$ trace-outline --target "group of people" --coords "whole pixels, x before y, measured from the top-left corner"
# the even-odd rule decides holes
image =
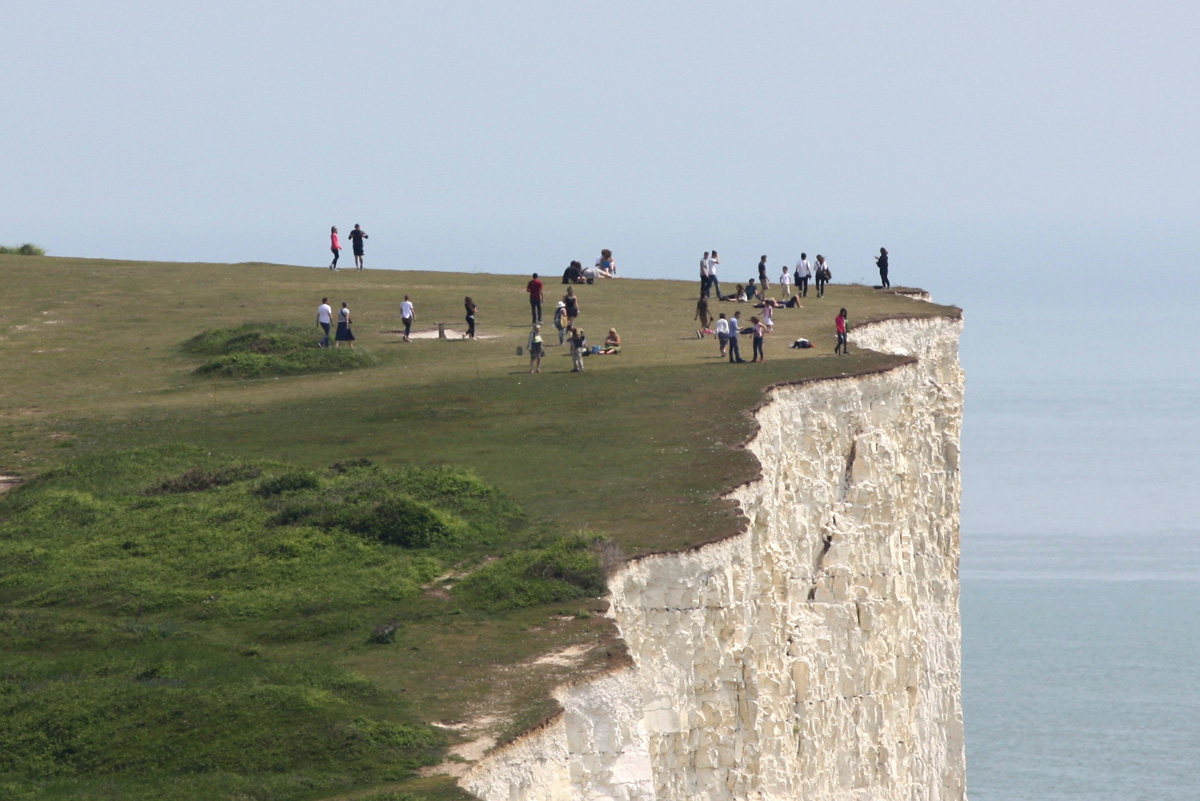
[[[347,302],[342,302],[341,308],[338,313],[338,320],[333,347],[338,348],[342,342],[347,342],[353,350],[355,338],[352,329],[351,315]],[[330,335],[333,311],[328,302],[328,297],[323,297],[317,309],[317,325],[324,331],[324,337],[318,342],[319,347],[326,348],[330,347]]]
[[[817,297],[822,298],[832,274],[824,256],[818,254],[813,264],[804,252],[790,272],[785,264],[779,277],[780,300],[766,296],[770,288],[766,255],[761,256],[758,266],[758,285],[752,277],[745,286],[738,284],[735,293],[726,296],[721,290],[717,270],[720,263],[718,251],[704,252],[700,265],[700,291],[694,318],[701,325],[696,331],[698,339],[715,333],[722,358],[727,357],[731,363],[745,363],[740,354],[739,337],[746,334],[752,337],[752,362],[765,362],[764,337],[774,330],[774,310],[800,307],[800,299],[807,297],[810,279],[814,282]],[[589,348],[585,332],[576,322],[580,314],[580,303],[573,284],[594,282],[597,277],[616,278],[616,267],[610,249],[603,249],[593,268],[583,269],[578,261],[572,261],[562,281],[569,286],[554,310],[553,325],[557,332],[559,345],[569,344],[575,373],[584,370],[584,355],[613,355],[621,352],[621,339],[614,328],[609,329],[603,347]],[[545,285],[534,272],[525,289],[529,297],[532,325],[527,341],[531,373],[540,373],[546,345],[542,335],[542,313]],[[762,316],[750,316],[750,326],[743,327],[737,311],[728,316],[722,312],[714,320],[707,304],[714,293],[720,302],[757,302],[754,307],[762,310]],[[335,348],[346,341],[352,349],[355,340],[350,310],[343,301],[337,316],[337,327],[332,340]],[[325,333],[318,346],[330,347],[333,312],[326,296],[317,309],[317,324]],[[847,328],[848,311],[843,307],[835,319],[837,339],[835,354],[848,355]],[[411,342],[412,326],[415,321],[415,306],[407,293],[399,309],[404,327],[403,341]],[[475,339],[478,306],[469,295],[463,301],[466,326],[463,338]],[[357,269],[362,269],[364,232],[357,223],[350,235]],[[882,247],[876,260],[883,287],[888,287],[888,251]],[[340,246],[335,225],[331,230],[332,270],[336,270]]]
[[[574,260],[570,262],[562,277],[562,284],[593,284],[597,278],[617,278],[617,271],[615,262],[610,249],[602,249],[601,254],[596,260],[594,265],[586,268],[582,266],[581,262]]]
[[[351,241],[355,264],[357,269],[363,269],[364,249],[364,240],[370,237],[361,228],[359,224],[355,224],[349,235]],[[337,226],[332,226],[330,236],[332,260],[328,268],[332,271],[338,271],[337,265],[342,247],[341,246]]]
[[[574,286],[569,285],[561,300],[557,304],[553,317],[553,325],[557,332],[559,345],[569,344],[573,362],[573,372],[584,371],[583,357],[590,353],[594,355],[615,355],[621,352],[621,340],[615,329],[610,328],[603,347],[589,350],[585,332],[575,323],[580,314],[580,302]],[[533,273],[525,289],[529,296],[532,327],[527,340],[527,348],[530,358],[530,373],[540,373],[541,360],[545,353],[545,344],[542,334],[542,311],[545,288],[537,273]],[[597,263],[596,270],[607,277],[615,277],[615,264],[612,259],[611,251],[604,249]],[[578,266],[580,262],[572,261],[569,272]],[[568,281],[565,273],[563,284],[583,282]]]
[[[800,307],[800,299],[808,296],[809,282],[813,282],[817,298],[823,298],[832,274],[825,256],[818,254],[814,262],[809,261],[806,253],[802,253],[793,270],[784,265],[779,276],[780,300],[766,296],[770,288],[766,255],[761,255],[757,268],[758,284],[753,277],[744,285],[738,283],[734,292],[727,295],[722,293],[717,275],[720,260],[716,250],[704,252],[700,265],[700,294],[696,304],[694,319],[701,325],[696,331],[697,338],[715,334],[719,344],[721,358],[728,355],[730,362],[742,363],[738,339],[740,335],[751,335],[753,339],[751,363],[765,361],[763,346],[764,334],[774,331],[774,310]],[[736,310],[729,318],[722,312],[714,320],[709,308],[709,300],[714,292],[719,302],[756,302],[754,307],[762,310],[762,319],[755,315],[750,318],[751,325],[743,328]],[[836,344],[835,354],[848,355],[847,328],[848,312],[843,307],[835,319]],[[880,254],[876,259],[883,288],[890,288],[887,248],[880,248]],[[794,347],[811,347],[809,341],[801,338]]]

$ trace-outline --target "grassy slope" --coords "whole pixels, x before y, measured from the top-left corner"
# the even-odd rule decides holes
[[[683,547],[728,535],[738,527],[735,511],[717,495],[756,473],[752,458],[737,447],[753,433],[752,410],[766,385],[886,368],[900,360],[879,354],[833,357],[832,319],[840,305],[849,308],[852,323],[879,317],[957,314],[955,310],[857,287],[832,285],[823,301],[809,296],[804,309],[778,311],[765,365],[730,365],[718,360],[715,342],[694,340],[694,283],[621,280],[580,287],[583,326],[597,343],[610,325],[622,333],[624,352],[617,357],[589,358],[587,372],[572,375],[565,349],[551,346],[541,375],[527,375],[527,359],[514,355],[529,329],[524,276],[305,269],[272,265],[156,264],[0,256],[7,301],[0,313],[0,345],[6,350],[6,380],[0,384],[0,473],[34,474],[80,453],[165,442],[191,443],[239,457],[278,459],[316,467],[364,455],[384,465],[447,464],[469,467],[519,501],[546,529],[606,531],[630,553]],[[404,696],[425,720],[463,719],[486,707],[505,711],[510,733],[551,709],[544,688],[562,676],[551,671],[496,672],[549,648],[612,636],[595,615],[564,622],[549,609],[537,608],[505,616],[467,620],[408,610],[421,623],[409,629],[410,646],[390,651],[357,647],[356,634],[337,646],[339,663]],[[179,344],[205,329],[251,321],[315,322],[315,306],[325,294],[335,307],[347,300],[356,320],[357,345],[377,357],[377,367],[340,374],[248,381],[198,379],[191,374],[199,360],[180,353]],[[464,294],[479,303],[479,332],[490,340],[399,342],[398,305],[406,292],[414,297],[419,329],[436,321],[461,321]],[[797,335],[811,338],[818,347],[799,352],[786,347]],[[548,280],[547,320],[562,287]],[[592,667],[604,667],[612,648],[595,649]],[[735,304],[712,304],[713,311],[730,311]],[[754,311],[738,303],[744,321]]]

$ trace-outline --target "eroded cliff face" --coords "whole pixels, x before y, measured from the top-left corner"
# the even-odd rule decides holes
[[[853,345],[917,357],[916,362],[884,373],[775,388],[757,414],[760,430],[750,447],[762,465],[762,479],[733,491],[748,521],[745,533],[687,552],[651,556],[628,564],[610,580],[612,611],[635,665],[591,682],[559,688],[564,713],[536,732],[489,755],[464,777],[463,785],[486,801],[612,799],[964,799],[965,772],[960,693],[960,625],[958,605],[959,442],[962,412],[962,375],[956,359],[960,320],[934,319],[880,322],[851,332]]]

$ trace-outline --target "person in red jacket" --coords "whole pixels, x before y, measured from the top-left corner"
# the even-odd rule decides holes
[[[341,247],[338,234],[338,230],[336,226],[331,226],[331,250],[333,257],[329,269],[336,271],[338,259],[340,254]]]
[[[837,344],[835,347],[835,354],[840,353],[843,355],[848,355],[847,329],[847,310],[842,308],[835,320],[835,324],[837,332]]]

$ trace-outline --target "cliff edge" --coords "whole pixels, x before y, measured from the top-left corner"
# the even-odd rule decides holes
[[[557,691],[564,712],[534,732],[491,752],[463,777],[462,785],[485,801],[615,799],[789,799],[946,801],[965,798],[965,761],[962,732],[958,590],[960,476],[958,467],[964,379],[957,358],[960,318],[880,321],[851,331],[854,346],[915,357],[911,362],[881,373],[774,387],[757,414],[759,431],[748,447],[761,463],[761,478],[732,491],[747,521],[742,533],[692,550],[648,556],[628,563],[610,579],[611,613],[628,647],[634,665]]]

